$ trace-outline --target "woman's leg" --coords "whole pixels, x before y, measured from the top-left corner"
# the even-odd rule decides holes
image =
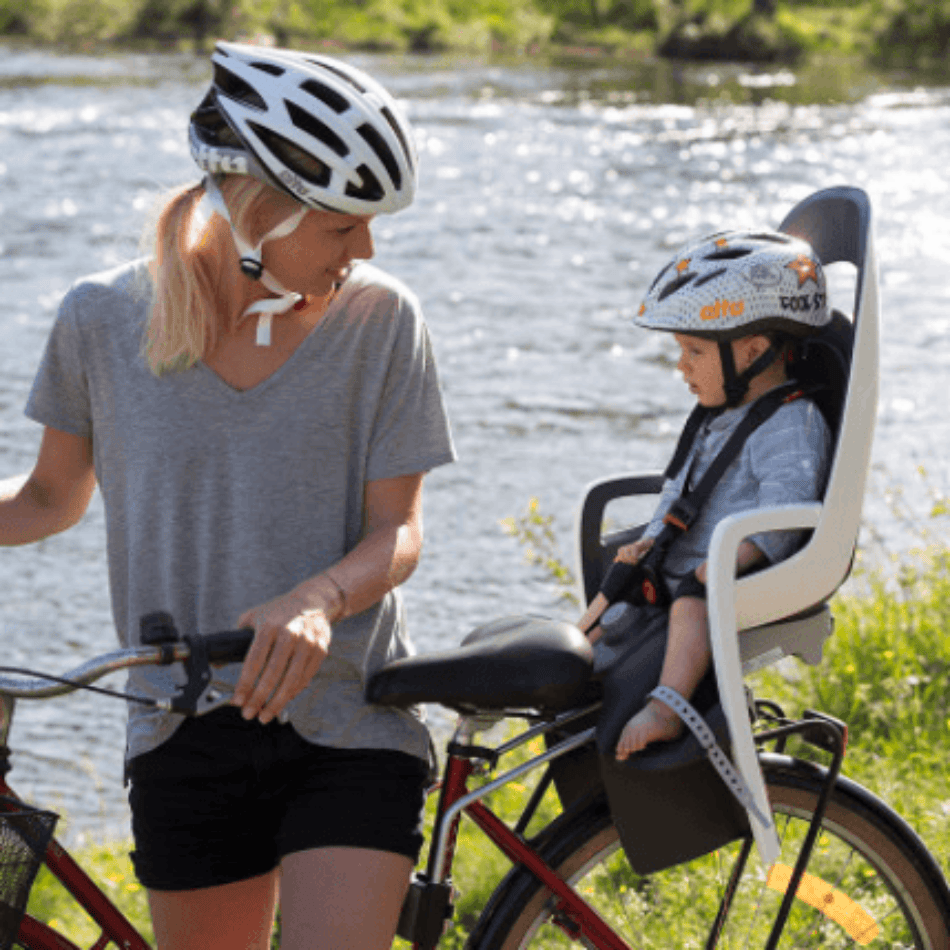
[[[676,690],[688,700],[708,670],[711,656],[708,638],[708,626],[705,601],[695,597],[680,597],[671,604],[667,645],[659,682]],[[646,706],[631,718],[623,729],[617,746],[616,757],[621,761],[653,742],[674,739],[682,732],[682,724],[677,714],[661,702],[651,699]]]
[[[392,943],[401,908],[407,891],[413,866],[411,858],[396,853],[359,848],[329,847],[292,853],[283,858],[281,868],[281,950],[388,950]]]
[[[183,891],[167,891],[149,890],[148,897],[158,950],[268,950],[277,901],[279,872],[275,870],[267,874],[229,884]]]

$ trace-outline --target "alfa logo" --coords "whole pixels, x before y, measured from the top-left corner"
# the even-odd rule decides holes
[[[743,314],[745,307],[745,300],[730,301],[726,299],[720,300],[717,299],[715,303],[709,306],[703,307],[700,312],[701,319],[705,321],[713,320],[728,316],[734,317],[738,317]]]

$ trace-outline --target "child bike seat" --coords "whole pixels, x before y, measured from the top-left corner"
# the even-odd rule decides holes
[[[769,807],[753,741],[743,676],[793,653],[811,664],[820,661],[822,645],[833,629],[827,602],[849,573],[857,538],[876,413],[879,366],[879,306],[870,201],[862,190],[841,186],[820,191],[800,202],[781,223],[780,230],[808,240],[825,266],[842,261],[854,266],[857,274],[853,308],[853,343],[828,482],[821,502],[753,510],[731,516],[720,522],[710,541],[707,582],[710,635],[719,699],[728,729],[733,762],[753,796],[757,813],[767,814]],[[658,491],[663,478],[652,475],[615,477],[590,487],[581,514],[578,533],[581,594],[585,603],[594,595],[617,547],[637,537],[640,527],[604,537],[601,531],[605,504],[614,498]],[[741,578],[735,576],[736,551],[743,538],[767,530],[810,529],[811,535],[801,550],[782,562]],[[749,815],[764,865],[769,865],[779,851],[774,824],[765,825]],[[626,768],[636,769],[632,756]]]

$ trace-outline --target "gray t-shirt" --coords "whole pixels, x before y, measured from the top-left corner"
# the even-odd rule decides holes
[[[203,364],[156,378],[141,356],[150,292],[147,265],[142,261],[78,282],[63,301],[25,411],[31,419],[64,432],[92,438],[96,473],[105,508],[112,611],[121,644],[138,643],[140,616],[166,610],[186,635],[233,628],[241,612],[286,592],[336,562],[361,540],[365,483],[425,471],[453,460],[454,452],[428,335],[416,298],[397,281],[367,263],[357,265],[319,323],[282,367],[247,392],[232,388]],[[366,677],[388,660],[412,653],[398,589],[369,609],[334,625],[330,653],[311,685],[289,705],[284,715],[306,739],[335,747],[397,749],[426,759],[428,739],[420,714],[366,704],[363,694]],[[131,704],[127,756],[141,754],[167,740],[182,718]],[[130,691],[168,697],[184,679],[178,667],[136,669],[129,676]],[[215,682],[232,688],[241,667],[237,663],[216,670]]]
[[[729,515],[753,509],[820,500],[824,488],[830,451],[830,432],[820,410],[808,399],[798,399],[783,405],[750,435],[707,499],[695,523],[671,545],[664,562],[664,572],[671,581],[684,577],[706,560],[712,535],[719,522]],[[751,407],[751,403],[742,407],[726,410],[706,422],[697,435],[687,459],[675,477],[665,481],[655,512],[643,537],[656,537],[663,528],[663,519],[673,501],[681,496],[687,477],[691,488],[695,486]],[[777,531],[754,535],[749,538],[772,563],[777,563],[795,551],[805,537],[802,531]]]

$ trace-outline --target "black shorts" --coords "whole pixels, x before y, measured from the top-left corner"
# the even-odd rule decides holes
[[[149,889],[174,891],[208,887],[247,879],[272,871],[286,854],[329,846],[348,846],[398,853],[416,860],[422,844],[422,813],[428,776],[428,764],[413,756],[392,750],[348,750],[316,745],[301,738],[289,723],[245,721],[236,708],[226,707],[203,717],[186,720],[166,743],[133,759],[128,766],[134,849],[132,859],[139,881]]]

